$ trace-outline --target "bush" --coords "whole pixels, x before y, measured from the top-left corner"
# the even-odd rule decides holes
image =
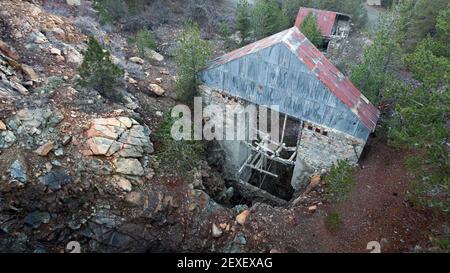
[[[328,214],[325,219],[325,225],[330,232],[336,232],[340,230],[341,229],[342,221],[339,214],[336,212],[332,212]]]
[[[175,140],[172,138],[171,131],[174,121],[171,117],[169,112],[165,114],[165,115],[161,124],[155,132],[156,139],[160,144],[161,149],[157,156],[161,163],[160,168],[166,173],[176,176],[182,176],[184,179],[189,172],[200,167],[200,163],[201,157],[204,151],[204,147],[201,141],[191,140]]]
[[[183,30],[178,38],[179,48],[176,55],[177,71],[178,77],[176,83],[177,98],[189,104],[193,102],[193,98],[197,94],[199,81],[198,75],[200,71],[205,65],[211,53],[211,48],[209,42],[202,39],[200,34],[200,30],[197,23],[190,22],[185,25]]]
[[[443,237],[437,238],[433,240],[433,244],[440,250],[444,252],[450,253],[450,235],[444,235]]]
[[[102,48],[99,42],[94,37],[89,37],[88,48],[84,56],[83,62],[79,70],[80,78],[80,85],[86,87],[91,87],[105,97],[116,100],[122,100],[121,92],[117,89],[123,86],[123,70],[114,64],[111,60],[110,53]]]
[[[122,0],[96,0],[98,1],[94,1],[94,8],[98,10],[99,14],[100,23],[103,24],[110,24],[118,20],[124,16],[127,12],[126,6]]]
[[[138,31],[136,35],[136,45],[138,49],[140,57],[143,58],[145,57],[145,53],[147,49],[152,49],[152,50],[156,49],[156,44],[155,42],[149,33],[148,29],[143,28]]]
[[[300,27],[301,32],[317,47],[321,46],[323,42],[323,39],[321,31],[317,23],[317,19],[312,12],[307,15],[302,24]]]
[[[331,169],[329,174],[327,175],[325,180],[327,184],[327,198],[334,202],[341,202],[346,200],[349,194],[353,188],[355,184],[355,180],[352,174],[353,169],[351,165],[349,164],[347,160],[340,160],[335,164],[333,165]]]

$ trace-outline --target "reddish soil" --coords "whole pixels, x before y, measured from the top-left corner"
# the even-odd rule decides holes
[[[369,252],[366,248],[368,242],[373,241],[381,242],[381,252],[395,252],[410,251],[417,245],[423,248],[431,247],[430,237],[433,232],[432,227],[440,226],[443,220],[435,217],[431,211],[415,208],[412,202],[408,200],[407,194],[410,187],[411,178],[407,173],[404,162],[410,153],[393,149],[375,139],[371,145],[371,152],[360,163],[362,167],[355,172],[357,184],[346,202],[337,205],[327,204],[321,208],[327,212],[336,211],[342,219],[341,229],[333,235],[324,226],[324,215],[320,216],[316,223],[316,236],[322,240],[322,245],[326,247],[326,251],[339,252]]]

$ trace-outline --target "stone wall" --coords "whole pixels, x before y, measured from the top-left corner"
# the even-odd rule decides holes
[[[351,165],[357,163],[365,144],[364,141],[333,129],[305,122],[301,133],[301,137],[298,144],[297,151],[298,151],[296,164],[293,177],[291,184],[296,189],[300,189],[308,183],[308,178],[311,174],[329,170],[333,164],[339,160],[348,160]]]
[[[222,150],[225,156],[223,169],[224,171],[224,178],[237,181],[240,179],[247,182],[249,179],[251,174],[248,169],[241,174],[238,173],[240,168],[250,155],[250,150],[244,142],[237,140],[218,140],[219,149]],[[214,114],[219,114],[220,111],[225,118],[225,112],[226,106],[235,107],[240,107],[238,106],[246,107],[246,102],[235,100],[229,97],[226,97],[215,91],[205,86],[200,86],[203,104],[203,108],[209,105],[216,105],[220,107],[217,112],[209,114],[203,113],[204,119],[210,119],[214,118]],[[225,126],[231,126],[234,122],[234,120],[225,119]]]
[[[299,131],[299,139],[297,145],[297,156],[291,184],[294,189],[298,190],[305,186],[309,181],[309,176],[315,173],[329,170],[333,164],[339,160],[347,159],[350,164],[356,164],[365,145],[365,141],[334,129],[307,122],[303,122],[303,127]],[[224,171],[226,179],[236,179],[239,169],[248,157],[250,153],[249,148],[241,141],[237,141],[223,140],[218,142],[225,155]],[[201,86],[204,107],[212,104],[220,106],[221,110],[215,112],[225,111],[227,105],[237,107],[238,105],[244,107],[248,104],[244,101],[224,96],[218,92],[205,86]],[[233,120],[226,120],[226,124],[232,124]],[[248,175],[244,174],[240,176],[248,179]],[[210,118],[214,118],[212,114]]]

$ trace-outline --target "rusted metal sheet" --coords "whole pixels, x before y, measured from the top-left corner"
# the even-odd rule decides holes
[[[309,8],[300,7],[298,14],[296,19],[295,26],[299,28],[307,16],[312,12],[316,18],[318,26],[320,27],[323,36],[330,37],[333,33],[333,29],[335,22],[336,18],[339,13],[331,11],[320,10]]]
[[[201,77],[205,84],[230,95],[235,96],[259,105],[278,105],[281,112],[302,120],[333,128],[365,140],[371,131],[375,128],[379,112],[344,75],[329,62],[322,53],[310,43],[297,27],[289,29],[227,54],[211,61],[206,69],[202,72]]]

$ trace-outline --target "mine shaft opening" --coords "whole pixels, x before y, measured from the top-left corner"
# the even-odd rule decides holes
[[[257,170],[252,170],[251,176],[248,182],[257,187],[280,199],[287,201],[290,201],[295,191],[291,184],[294,169],[294,165],[267,159],[266,162],[266,170],[268,173],[261,172]],[[284,145],[286,147],[294,147],[296,148],[300,134],[301,122],[289,116],[285,116],[284,114],[280,114],[279,125],[280,123],[280,140]],[[295,156],[292,151],[281,150],[279,157],[285,159],[286,159],[291,157],[293,162],[295,162]],[[269,175],[269,173],[275,174],[277,177]]]
[[[272,128],[273,115],[271,110],[267,109],[267,115],[261,116],[267,118],[267,125],[266,129],[256,128],[258,135],[257,139],[245,140],[239,140],[230,145],[230,141],[210,141],[207,150],[209,165],[224,176],[224,187],[221,192],[215,191],[215,194],[208,192],[215,201],[223,205],[231,207],[238,205],[244,205],[251,206],[256,202],[266,203],[275,206],[287,206],[295,191],[291,184],[297,155],[297,145],[301,134],[302,122],[282,113],[273,116],[278,119],[278,123]],[[259,125],[261,118],[258,113],[257,121]],[[271,131],[279,126],[278,130]],[[252,128],[247,125],[247,129]]]

